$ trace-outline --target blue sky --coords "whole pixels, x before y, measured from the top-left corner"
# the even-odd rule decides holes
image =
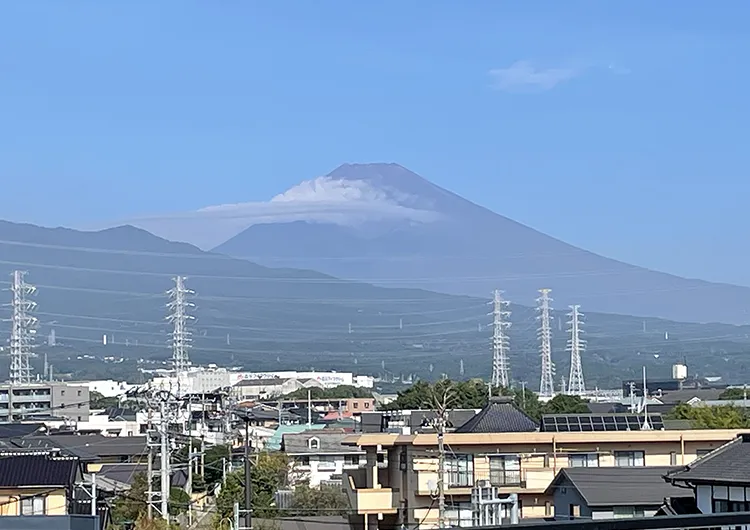
[[[750,44],[750,3],[726,0],[719,8],[700,1],[516,1],[224,2],[130,0],[122,2],[5,2],[0,7],[0,174],[4,196],[1,218],[53,225],[83,225],[107,219],[194,208],[220,203],[268,199],[299,181],[326,173],[343,162],[395,161],[484,206],[570,242],[613,257],[685,275],[750,284],[750,259],[747,244],[750,150],[747,145]]]

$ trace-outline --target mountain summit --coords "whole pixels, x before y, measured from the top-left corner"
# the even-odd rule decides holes
[[[572,246],[461,198],[397,164],[344,164],[324,177],[304,182],[268,202],[272,208],[285,203],[270,215],[244,218],[248,227],[213,250],[268,265],[312,269],[343,278],[367,281],[386,286],[412,286],[449,293],[489,297],[492,289],[503,289],[510,300],[531,305],[539,288],[551,288],[558,307],[580,303],[584,310],[661,317],[684,321],[744,323],[741,309],[750,295],[750,289],[681,278],[616,261]],[[259,210],[255,205],[245,211]]]

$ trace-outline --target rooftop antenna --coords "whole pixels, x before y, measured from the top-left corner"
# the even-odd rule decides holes
[[[650,425],[647,406],[648,406],[648,399],[646,371],[646,367],[643,366],[643,402],[642,408],[644,416],[644,420],[640,430],[652,430],[652,426]]]
[[[188,298],[195,294],[194,291],[187,289],[185,285],[186,278],[182,276],[178,276],[173,279],[175,286],[166,293],[169,295],[170,301],[167,306],[171,312],[166,319],[174,325],[171,338],[173,355],[172,357],[173,365],[178,381],[181,374],[188,371],[190,364],[188,353],[192,341],[190,332],[187,325],[190,320],[194,320],[193,316],[189,315],[189,310],[194,307],[193,303],[189,302]]]
[[[584,316],[579,312],[580,305],[571,305],[571,313],[567,314],[570,318],[569,323],[570,338],[568,342],[567,350],[571,353],[571,358],[570,373],[568,381],[568,393],[574,395],[581,395],[585,394],[585,387],[581,361],[581,354],[585,348],[585,341],[580,338],[582,331],[580,328],[582,324],[581,318]]]
[[[508,359],[508,353],[509,341],[506,331],[512,324],[507,320],[511,314],[507,309],[508,301],[502,299],[502,292],[495,289],[493,300],[493,338],[492,342],[493,348],[493,357],[491,383],[495,387],[509,388],[510,384],[510,369]]]
[[[550,303],[552,300],[549,296],[551,289],[544,288],[538,291],[542,294],[537,300],[538,304],[537,311],[539,311],[537,318],[541,323],[538,334],[540,341],[541,369],[540,397],[552,397],[554,394],[554,376],[555,370],[551,355],[551,338],[552,334],[551,330]]]
[[[17,270],[12,273],[12,283],[11,288],[12,298],[11,309],[12,307],[10,349],[10,383],[14,385],[29,384],[32,380],[32,374],[29,360],[33,352],[37,321],[31,314],[36,307],[36,303],[28,298],[36,293],[36,287],[25,282],[26,272]]]

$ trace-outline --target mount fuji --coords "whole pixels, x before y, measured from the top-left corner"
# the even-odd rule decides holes
[[[565,243],[473,203],[434,184],[398,164],[344,164],[327,175],[306,181],[264,203],[243,203],[210,207],[186,216],[171,218],[171,230],[163,223],[138,225],[161,236],[193,243],[216,252],[270,266],[311,269],[345,279],[364,281],[383,286],[414,287],[445,293],[489,297],[493,289],[503,289],[508,300],[531,306],[540,288],[552,288],[557,308],[579,303],[584,310],[697,322],[747,323],[745,308],[750,295],[750,288],[687,279],[610,259]]]

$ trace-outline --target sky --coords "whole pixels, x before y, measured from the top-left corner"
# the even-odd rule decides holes
[[[122,2],[40,0],[36,2],[4,2],[0,7],[0,181],[3,197],[0,218],[48,225],[87,226],[113,219],[196,209],[216,204],[269,200],[303,180],[323,175],[345,162],[397,162],[437,184],[504,215],[566,241],[617,259],[688,276],[750,285],[750,259],[745,235],[750,224],[747,133],[750,104],[750,51],[750,3],[734,0],[714,4],[693,0],[609,2],[574,0],[362,2],[133,0]]]

